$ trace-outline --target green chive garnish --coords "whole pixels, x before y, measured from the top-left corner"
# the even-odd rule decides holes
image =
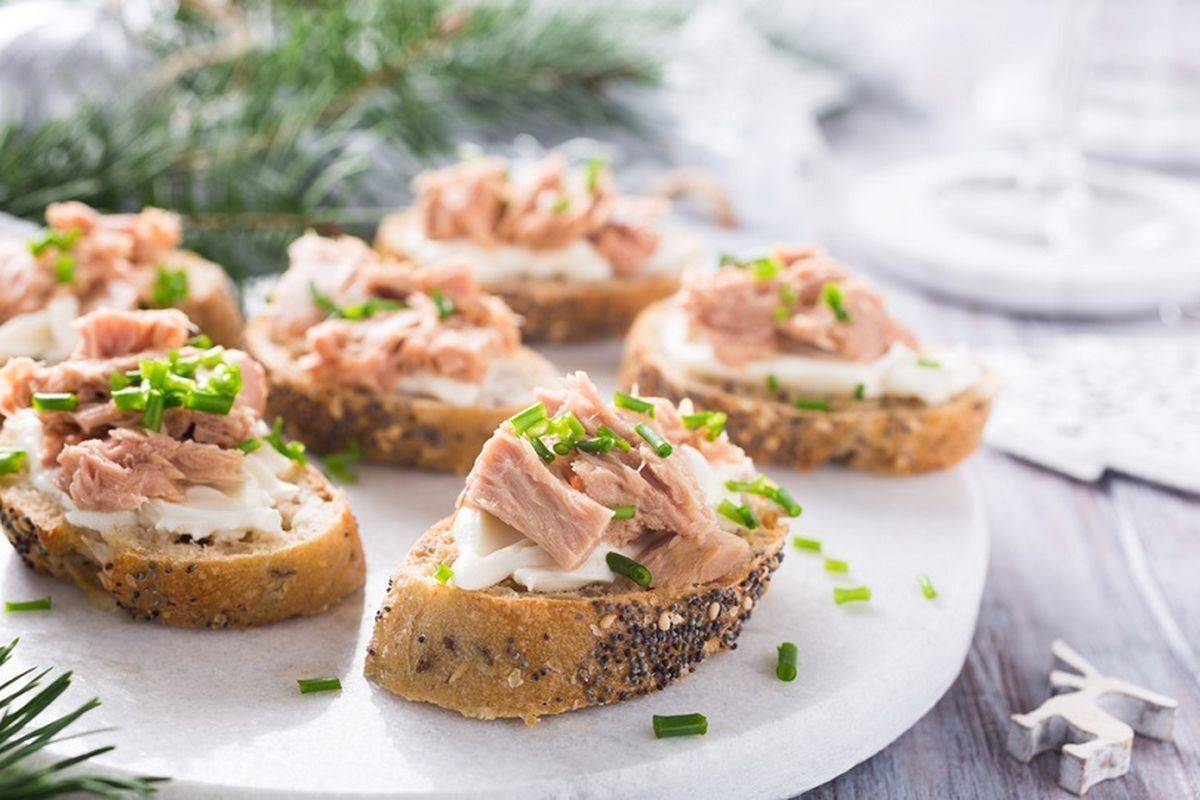
[[[282,417],[276,417],[271,432],[264,437],[265,441],[270,444],[277,452],[302,465],[307,463],[304,444],[296,441],[285,441],[282,433],[283,421]]]
[[[56,279],[59,283],[70,283],[74,281],[76,270],[76,260],[74,256],[65,253],[59,255],[55,260],[54,266]]]
[[[659,456],[665,458],[671,455],[673,451],[672,445],[660,435],[645,423],[638,423],[634,429],[651,447]]]
[[[917,359],[916,363],[920,366],[930,368],[938,368],[941,366],[939,361],[931,358],[922,356]]]
[[[618,407],[626,409],[643,414],[650,418],[654,418],[655,414],[655,408],[653,404],[640,398],[617,391],[614,395],[614,404]]]
[[[848,588],[834,587],[833,594],[834,600],[836,604],[840,605],[852,602],[866,602],[871,600],[871,591],[869,587],[862,586],[860,587]]]
[[[190,346],[201,349],[207,349],[212,348],[213,344],[211,338],[205,334],[202,333],[189,339],[186,343]]]
[[[623,452],[628,452],[632,449],[629,442],[604,425],[600,425],[596,433],[601,437],[609,439],[615,447]]]
[[[456,306],[452,300],[444,295],[440,288],[434,287],[429,290],[429,295],[434,302],[438,310],[439,320],[444,320],[456,313]]]
[[[611,551],[606,554],[606,564],[612,572],[628,578],[638,585],[644,588],[649,587],[652,581],[651,572],[643,565],[617,552]]]
[[[129,387],[133,382],[131,378],[120,372],[114,372],[110,377],[110,393]]]
[[[797,673],[797,666],[798,648],[794,643],[788,642],[778,645],[778,662],[776,672],[777,677],[782,681],[789,682],[795,680]]]
[[[732,492],[756,494],[772,500],[785,509],[787,516],[795,517],[802,513],[802,508],[785,488],[774,486],[764,475],[759,475],[751,482],[730,480],[725,483],[726,490]]]
[[[784,269],[783,264],[778,259],[771,256],[767,256],[755,260],[746,266],[752,273],[757,280],[766,281],[771,280],[778,276]]]
[[[42,411],[74,411],[78,405],[78,397],[73,393],[34,393],[32,397],[32,408]]]
[[[691,714],[667,716],[652,715],[652,725],[656,738],[663,738],[694,735],[704,735],[707,731],[707,721],[703,714],[696,713]]]
[[[828,412],[830,408],[828,401],[822,399],[806,398],[794,398],[793,405],[798,409],[822,411]]]
[[[388,298],[373,297],[363,302],[352,304],[343,308],[340,313],[343,318],[349,320],[360,320],[372,318],[377,312],[396,310],[407,307],[404,303]]]
[[[156,273],[156,278],[152,290],[152,301],[155,306],[163,308],[177,305],[186,300],[189,293],[189,283],[187,273],[181,269],[173,270],[159,264]]]
[[[636,511],[635,505],[617,505],[610,507],[613,513],[612,520],[624,520],[634,518]]]
[[[790,309],[783,306],[779,306],[774,309],[772,313],[772,318],[777,322],[785,322],[791,317],[792,313]]]
[[[236,449],[237,449],[248,455],[256,451],[263,446],[263,440],[258,438],[249,438],[235,445]]]
[[[687,429],[695,429],[703,427],[709,440],[716,440],[724,429],[728,415],[724,412],[714,412],[705,411],[681,416]]]
[[[832,310],[837,320],[843,322],[850,322],[852,318],[850,314],[844,305],[844,293],[841,287],[835,283],[829,282],[822,287],[822,299]]]
[[[325,678],[297,679],[300,693],[304,694],[329,691],[340,691],[342,687],[339,678],[335,677]]]
[[[828,557],[826,557],[824,564],[825,570],[830,573],[845,574],[849,572],[849,565],[847,561]]]
[[[536,436],[530,434],[527,437],[537,454],[544,462],[548,464],[553,462],[555,457],[554,453]]]
[[[547,412],[545,406],[542,402],[537,402],[514,415],[507,420],[517,434],[523,434],[536,424],[547,419]]]
[[[815,552],[820,552],[822,548],[822,543],[820,540],[798,536],[793,536],[793,546],[798,549],[807,550]]]
[[[27,461],[27,455],[24,450],[5,448],[0,448],[0,474],[14,474],[20,472],[25,468]]]
[[[739,258],[729,253],[721,253],[719,256],[719,266],[723,267],[728,266],[736,266],[740,264]]]
[[[614,448],[614,441],[606,437],[591,437],[593,438],[582,439],[575,442],[575,447],[579,450],[586,453],[597,455],[605,454]]]
[[[796,517],[802,514],[803,510],[802,506],[796,502],[787,489],[783,487],[776,487],[773,500],[784,508],[787,516],[792,517]]]
[[[220,394],[196,391],[192,391],[186,395],[183,404],[184,408],[220,415],[229,415],[235,400],[235,395]]]
[[[441,585],[446,585],[450,579],[452,579],[454,575],[452,569],[442,562],[439,562],[433,574],[434,579]]]
[[[760,523],[757,517],[749,506],[745,505],[740,506],[736,505],[726,498],[717,507],[717,512],[739,525],[751,530],[756,529]]]
[[[789,285],[784,284],[779,290],[779,298],[781,303],[785,306],[789,308],[795,305],[798,301],[798,297],[794,289]]]
[[[343,483],[354,483],[358,477],[354,467],[363,458],[363,451],[358,441],[352,438],[348,441],[346,446],[343,450],[323,456],[322,462],[326,473]]]
[[[143,410],[146,406],[146,393],[138,386],[130,386],[111,393],[111,399],[118,409],[129,411],[132,410]]]
[[[772,394],[778,394],[780,390],[780,384],[776,375],[772,374],[768,374],[765,379],[766,389]]]
[[[60,231],[53,229],[47,229],[39,238],[29,242],[29,248],[31,253],[36,256],[40,256],[46,249],[53,247],[61,251],[65,251],[72,247],[82,234],[78,228],[73,228],[66,231]]]
[[[145,394],[145,406],[142,417],[142,426],[150,430],[157,431],[161,429],[165,407],[165,398],[162,392],[157,389],[150,389]]]
[[[341,311],[335,302],[327,295],[320,291],[314,282],[310,280],[309,285],[310,293],[315,305],[328,317],[341,317]]]
[[[560,196],[551,207],[551,211],[555,213],[562,213],[570,209],[571,203],[570,199],[565,196]]]
[[[918,583],[924,595],[927,599],[932,600],[936,598],[938,594],[928,575],[923,573],[918,578]]]
[[[38,599],[26,601],[5,601],[5,612],[16,612],[46,610],[50,610],[52,601],[50,596]]]
[[[865,383],[858,383],[854,390],[854,395],[853,395],[856,400],[863,400],[865,396]]]
[[[600,174],[605,165],[605,161],[596,155],[588,159],[586,167],[587,171],[587,188],[589,192],[595,192]]]

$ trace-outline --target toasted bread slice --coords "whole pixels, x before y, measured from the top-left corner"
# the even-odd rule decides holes
[[[438,563],[452,564],[458,554],[450,517],[439,522],[417,542],[391,584],[377,616],[364,673],[385,688],[408,699],[432,703],[478,719],[518,717],[532,723],[540,716],[611,703],[658,690],[687,674],[712,653],[736,648],[736,639],[781,561],[786,524],[742,532],[752,549],[751,561],[718,581],[676,590],[641,590],[623,578],[611,587],[597,584],[575,592],[529,593],[510,581],[483,590],[470,591],[439,583],[431,576]]]
[[[351,440],[357,441],[366,459],[371,461],[466,474],[483,445],[501,422],[520,410],[521,406],[503,407],[454,405],[431,399],[373,392],[362,388],[317,382],[296,364],[296,357],[283,345],[271,338],[269,318],[254,319],[246,327],[246,349],[265,367],[270,385],[267,416],[283,416],[289,436],[299,439],[317,452],[325,453],[343,450]],[[522,348],[520,358],[530,359],[531,368],[544,369],[544,360],[528,348]]]
[[[281,542],[242,542],[218,544],[175,543],[149,547],[137,537],[103,538],[96,532],[70,525],[56,499],[19,480],[0,486],[0,524],[23,561],[36,570],[74,580],[98,606],[122,609],[136,619],[156,620],[167,625],[196,628],[253,627],[295,616],[317,614],[364,584],[365,566],[357,525],[343,493],[333,488],[321,473],[309,465],[304,472],[297,501],[282,509],[287,537]]]
[[[485,291],[500,296],[512,310],[523,317],[522,336],[525,341],[554,343],[579,342],[623,335],[643,307],[676,292],[681,284],[678,274],[660,274],[640,277],[610,279],[599,281],[527,280],[520,279],[480,283]],[[404,258],[408,257],[402,246],[401,230],[408,224],[406,211],[385,216],[378,229],[374,247],[384,254]]]
[[[235,288],[230,278],[220,266],[188,251],[179,251],[172,256],[171,266],[184,269],[188,278],[188,297],[177,306],[215,343],[230,347],[240,347],[242,338],[243,321]]]
[[[949,467],[970,455],[978,447],[995,388],[995,379],[989,375],[978,385],[939,405],[929,405],[914,399],[888,398],[861,400],[850,398],[829,400],[829,411],[799,408],[768,395],[765,388],[753,388],[731,382],[708,382],[692,377],[665,357],[659,345],[659,332],[672,306],[664,301],[645,310],[634,325],[627,340],[619,376],[622,387],[636,386],[639,394],[664,397],[676,402],[688,397],[700,409],[725,412],[728,416],[725,428],[732,440],[757,462],[806,469],[828,462],[837,462],[862,470],[901,475],[915,474]]]

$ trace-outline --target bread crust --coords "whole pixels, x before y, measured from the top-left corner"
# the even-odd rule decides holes
[[[170,266],[184,269],[188,276],[189,290],[187,298],[177,306],[215,343],[228,347],[239,347],[242,341],[243,321],[235,288],[230,278],[220,266],[190,251],[176,251],[170,261]]]
[[[523,317],[522,336],[526,342],[559,343],[580,342],[619,336],[627,330],[639,312],[649,304],[673,294],[680,286],[680,276],[673,274],[610,279],[599,281],[528,280],[520,279],[481,283],[485,291],[500,296],[512,310]],[[407,257],[400,244],[399,230],[406,224],[407,211],[387,215],[379,226],[374,245],[383,254],[401,258]]]
[[[431,399],[373,392],[362,388],[317,382],[296,365],[294,356],[270,336],[270,320],[261,317],[247,324],[245,340],[248,352],[265,367],[269,384],[268,417],[283,416],[287,433],[321,454],[345,449],[351,440],[358,441],[368,461],[466,474],[486,441],[503,421],[519,411],[522,406],[487,407],[454,405]],[[522,347],[522,356],[541,360],[534,352]]]
[[[121,609],[135,619],[152,620],[171,626],[194,628],[241,628],[263,625],[290,617],[316,614],[361,587],[365,579],[365,564],[356,522],[343,495],[315,467],[307,467],[300,483],[304,504],[325,504],[318,516],[321,527],[311,534],[273,549],[222,553],[197,545],[173,545],[165,552],[138,545],[114,550],[102,562],[85,539],[97,534],[69,524],[54,499],[24,483],[14,481],[0,487],[0,524],[22,560],[36,571],[72,579],[97,606]]]
[[[544,715],[615,702],[661,689],[690,672],[711,653],[737,648],[736,640],[780,563],[786,526],[775,520],[774,527],[745,533],[754,554],[750,562],[719,581],[683,589],[639,590],[623,578],[615,591],[528,593],[504,584],[478,592],[437,583],[431,576],[438,563],[452,563],[457,551],[451,534],[452,516],[436,524],[413,547],[406,562],[389,584],[367,653],[364,673],[383,687],[410,700],[432,703],[478,719],[516,717],[532,723]]]
[[[618,379],[623,387],[635,386],[640,394],[665,397],[676,403],[688,396],[699,409],[724,411],[728,416],[726,431],[755,461],[805,470],[827,462],[838,462],[857,469],[897,475],[910,475],[951,467],[977,450],[989,412],[996,381],[989,375],[978,385],[939,405],[929,405],[916,400],[893,398],[858,400],[851,398],[830,400],[830,411],[802,409],[768,396],[765,387],[757,392],[739,384],[701,381],[686,374],[665,358],[658,343],[664,315],[674,307],[668,300],[647,308],[635,323],[626,344]]]

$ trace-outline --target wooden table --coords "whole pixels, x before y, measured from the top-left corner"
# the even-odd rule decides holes
[[[992,534],[991,562],[975,638],[961,675],[943,699],[906,734],[872,759],[809,793],[806,797],[1061,798],[1072,796],[1057,787],[1057,756],[1047,753],[1026,766],[1007,754],[1004,743],[1008,715],[1034,708],[1047,698],[1051,640],[1062,637],[1101,670],[1178,699],[1175,739],[1169,743],[1136,738],[1130,774],[1091,789],[1088,798],[1200,798],[1200,498],[1111,474],[1096,484],[1081,483],[985,447],[967,466],[981,483]],[[1118,323],[1065,323],[1004,315],[920,295],[904,311],[924,337],[979,345],[1027,342],[1072,333],[1168,334],[1190,337],[1200,348],[1200,319],[1193,313],[1171,327],[1155,319]],[[917,125],[869,112],[855,112],[829,126],[836,164],[833,182],[895,156],[896,151],[929,152],[929,139],[916,135]],[[853,255],[853,243],[836,236],[836,220],[824,219],[821,234],[839,253]]]

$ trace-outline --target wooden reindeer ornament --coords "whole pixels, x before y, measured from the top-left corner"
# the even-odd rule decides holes
[[[1081,796],[1098,782],[1123,775],[1129,771],[1134,733],[1160,740],[1171,740],[1177,701],[1122,680],[1104,675],[1063,641],[1055,639],[1051,648],[1053,655],[1076,672],[1054,670],[1049,674],[1053,695],[1031,712],[1011,715],[1007,743],[1009,753],[1025,763],[1046,750],[1061,748],[1059,767],[1059,785]]]

